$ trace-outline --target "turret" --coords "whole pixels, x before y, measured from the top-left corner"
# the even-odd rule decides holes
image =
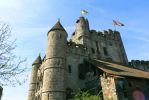
[[[89,31],[90,33],[89,24],[88,20],[83,17],[80,17],[76,22],[76,28],[74,36],[72,37],[72,41],[77,43],[78,44],[82,44],[87,45],[89,41],[89,36],[90,38],[89,34],[90,36]]]
[[[65,93],[64,78],[65,68],[66,52],[67,34],[65,30],[61,24],[59,20],[52,28],[48,33],[48,44],[46,52],[45,64],[44,69],[43,83],[42,94],[42,99],[40,100],[65,100]]]
[[[28,100],[34,100],[35,98],[35,92],[37,81],[37,75],[38,69],[42,63],[41,56],[39,55],[33,63],[32,66],[32,70],[31,77],[30,81],[29,90]]]
[[[128,65],[128,60],[125,50],[121,37],[120,33],[118,31],[114,31],[114,35],[116,43],[119,48],[119,53],[121,54],[119,54],[121,62],[122,63]]]

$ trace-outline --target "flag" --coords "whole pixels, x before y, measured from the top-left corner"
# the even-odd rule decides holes
[[[114,20],[113,19],[113,24],[119,26],[124,26],[124,24],[118,21]]]
[[[89,12],[85,10],[81,10],[81,14],[83,15],[87,15],[88,13]]]

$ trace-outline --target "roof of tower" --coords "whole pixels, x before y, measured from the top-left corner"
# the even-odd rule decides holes
[[[32,65],[38,64],[42,64],[42,60],[40,54],[39,55],[33,63]]]
[[[61,24],[59,19],[58,22],[50,29],[48,33],[52,31],[58,30],[65,31],[66,32],[62,25]]]

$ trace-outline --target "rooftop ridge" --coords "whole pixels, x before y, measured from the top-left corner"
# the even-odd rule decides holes
[[[66,32],[64,28],[60,22],[60,20],[58,20],[56,24],[48,31],[48,33],[52,31],[58,30],[65,31]]]

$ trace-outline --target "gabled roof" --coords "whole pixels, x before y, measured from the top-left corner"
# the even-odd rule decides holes
[[[58,20],[56,24],[50,29],[48,33],[52,31],[58,30],[65,31],[66,32],[62,25],[61,24],[59,20]]]
[[[144,71],[132,68],[131,67],[118,64],[105,61],[101,60],[93,59],[95,60],[90,60],[90,64],[91,63],[97,67],[101,70],[111,75],[121,76],[125,77],[129,77],[144,78],[149,79],[149,72]]]
[[[42,64],[42,60],[40,54],[39,55],[33,63],[32,65],[38,64]]]

